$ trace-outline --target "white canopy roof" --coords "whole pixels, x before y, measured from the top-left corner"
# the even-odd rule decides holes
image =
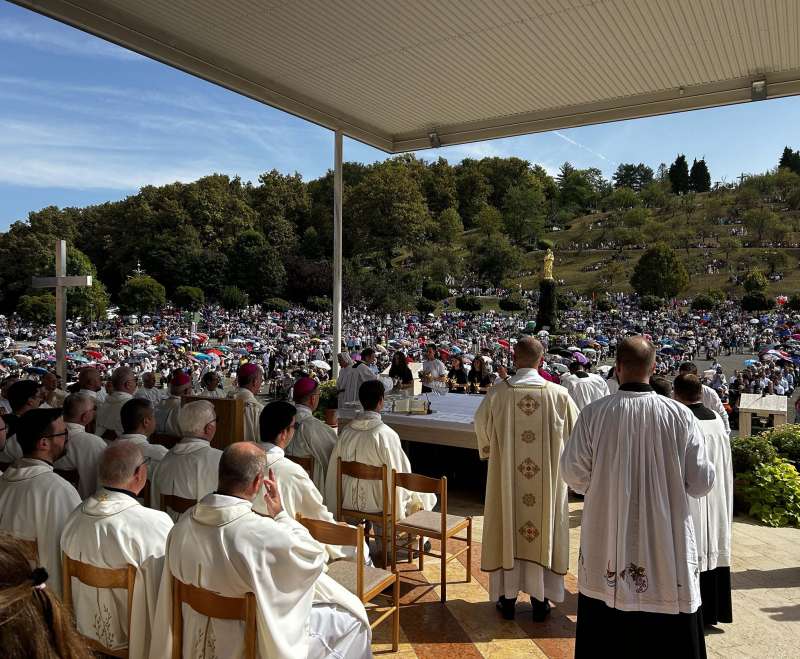
[[[800,93],[800,3],[795,0],[112,0],[14,0],[22,5],[215,83],[387,151],[394,152],[563,128]]]

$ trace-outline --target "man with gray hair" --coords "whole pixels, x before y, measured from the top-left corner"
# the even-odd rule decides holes
[[[86,431],[86,426],[90,425],[95,416],[96,400],[86,394],[76,393],[66,397],[63,404],[64,419],[69,435],[69,441],[66,448],[66,455],[54,464],[54,468],[58,470],[77,470],[79,479],[77,488],[82,499],[86,499],[97,490],[97,474],[98,464],[107,444],[100,437]]]
[[[180,408],[178,418],[182,439],[165,456],[158,467],[151,483],[151,495],[153,503],[160,505],[160,494],[169,494],[198,501],[216,488],[219,463],[222,452],[210,446],[216,430],[216,414],[213,404],[206,400],[192,402]],[[167,511],[177,520],[177,513]]]
[[[167,393],[162,389],[155,387],[156,382],[155,373],[148,371],[141,375],[142,387],[137,390],[134,397],[150,401],[153,406],[157,406],[165,397]]]
[[[71,513],[61,535],[61,549],[66,556],[100,568],[122,568],[129,564],[136,567],[129,635],[127,598],[109,589],[95,589],[72,579],[72,603],[78,631],[84,636],[115,650],[127,647],[129,659],[144,659],[148,654],[167,538],[173,522],[165,513],[142,506],[136,498],[144,487],[147,477],[146,460],[138,446],[131,441],[117,440],[102,454],[99,465],[100,488]]]
[[[250,591],[255,595],[257,612],[257,657],[277,659],[337,657],[342,659],[371,658],[370,630],[363,604],[359,599],[324,573],[325,552],[304,527],[284,511],[278,488],[271,470],[265,475],[266,453],[253,442],[239,442],[226,447],[219,464],[219,481],[215,492],[204,497],[178,521],[169,537],[156,614],[157,621],[151,646],[151,659],[170,658],[172,650],[172,577],[184,583],[204,588],[228,597],[242,597]],[[192,656],[209,653],[212,647],[225,649],[225,656],[242,656],[244,640],[241,623],[208,618],[186,607],[183,614],[183,638],[192,640],[194,649]],[[261,490],[269,516],[258,515],[252,510],[253,501]]]
[[[123,434],[120,413],[121,408],[128,400],[132,399],[137,389],[137,377],[131,368],[123,366],[114,370],[111,379],[111,384],[114,391],[108,395],[104,403],[99,404],[97,412],[96,433],[104,439],[113,440]]]

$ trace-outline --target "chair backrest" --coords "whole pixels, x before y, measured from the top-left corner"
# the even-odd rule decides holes
[[[437,494],[439,501],[441,517],[441,531],[443,538],[446,531],[447,525],[447,478],[444,476],[438,479],[411,473],[397,472],[393,469],[392,474],[392,491],[396,493],[396,488],[401,487],[412,492],[433,493]],[[394,496],[392,511],[396,520],[398,513],[397,504],[398,497]]]
[[[257,646],[256,625],[256,601],[253,593],[246,593],[244,597],[237,598],[221,596],[211,591],[184,583],[172,576],[172,618],[173,634],[172,659],[181,659],[182,655],[183,623],[182,604],[185,603],[199,614],[211,618],[230,620],[242,620],[245,624],[244,659],[255,659]]]
[[[78,489],[80,479],[78,471],[75,469],[54,469],[54,473],[61,477]]]
[[[76,578],[82,583],[93,588],[104,589],[127,589],[127,624],[128,636],[130,640],[130,628],[133,600],[133,595],[136,572],[136,567],[129,564],[122,568],[114,569],[98,567],[72,559],[62,552],[62,569],[63,603],[71,615],[73,611],[72,588],[72,577]],[[107,647],[92,638],[83,637],[92,650],[106,654],[121,657],[128,657],[127,650],[115,650]]]
[[[341,520],[342,512],[342,476],[347,476],[363,480],[382,480],[382,510],[387,513],[386,507],[388,503],[388,474],[386,465],[375,466],[362,463],[355,461],[344,461],[340,458],[337,458],[337,478],[336,482],[337,494],[337,519]]]
[[[170,509],[180,514],[181,514],[198,503],[193,499],[183,498],[175,495],[160,494],[160,510],[166,512]]]
[[[205,398],[201,396],[183,396],[181,405],[200,400],[211,402],[214,407],[217,420],[217,427],[214,437],[211,442],[211,446],[221,450],[233,443],[255,438],[245,438],[244,415],[245,403],[242,399],[220,398]]]
[[[314,539],[323,544],[351,546],[356,547],[355,567],[356,571],[356,592],[359,598],[363,600],[364,588],[364,557],[363,553],[364,543],[364,527],[362,523],[354,527],[344,523],[336,523],[304,517],[299,512],[296,516],[297,521],[308,529]]]
[[[293,456],[287,455],[286,457],[291,461],[301,466],[308,473],[309,477],[313,479],[314,465],[314,457],[309,455],[310,456]]]

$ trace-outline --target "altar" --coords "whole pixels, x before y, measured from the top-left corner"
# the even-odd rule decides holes
[[[416,397],[429,399],[432,413],[425,415],[383,412],[382,421],[395,430],[403,441],[422,443],[477,450],[477,440],[473,424],[474,415],[484,396],[475,394],[447,394]],[[339,429],[345,427],[355,416],[357,412],[353,408],[338,409]]]

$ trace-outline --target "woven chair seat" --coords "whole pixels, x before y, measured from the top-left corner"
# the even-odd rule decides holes
[[[357,590],[357,567],[354,562],[345,560],[339,560],[329,564],[327,574],[338,583],[352,593],[358,595]],[[363,569],[364,592],[369,592],[393,574],[390,571],[365,565]]]
[[[441,513],[432,511],[419,511],[406,518],[398,521],[398,526],[408,527],[412,527],[435,533],[441,533]],[[447,514],[446,517],[446,529],[449,531],[465,521],[465,517]]]

